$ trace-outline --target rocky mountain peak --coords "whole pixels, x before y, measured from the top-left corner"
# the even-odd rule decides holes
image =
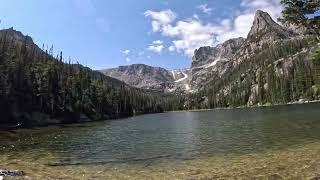
[[[8,29],[6,29],[0,30],[0,38],[5,37],[10,41],[14,42],[20,45],[24,44],[22,43],[27,43],[27,46],[33,46],[34,44],[34,43],[31,37],[26,35],[26,36],[21,32],[16,30],[12,27]]]
[[[254,21],[250,31],[247,39],[252,41],[254,41],[275,40],[288,38],[289,37],[293,35],[293,32],[287,30],[275,22],[268,13],[260,10],[258,10],[255,15]]]
[[[251,36],[259,33],[260,32],[264,31],[273,27],[275,27],[279,26],[271,17],[268,13],[260,10],[257,10],[254,19],[253,24],[250,31],[248,36]]]

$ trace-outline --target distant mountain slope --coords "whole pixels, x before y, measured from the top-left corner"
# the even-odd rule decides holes
[[[187,93],[191,92],[190,83],[190,77],[191,71],[188,69],[179,69],[175,70],[172,70],[171,72],[174,78],[174,80],[173,85],[167,88],[166,91],[166,92],[171,93]]]
[[[158,67],[154,67],[142,64],[133,64],[126,66],[119,66],[118,68],[114,68],[105,70],[101,70],[101,72],[108,76],[115,78],[124,82],[131,86],[144,89],[160,91],[161,92],[181,92],[188,91],[190,88],[189,84],[190,78],[190,72],[188,69],[172,70],[167,70],[163,68]]]
[[[152,67],[147,65],[141,64],[132,64],[134,65],[125,66],[121,66],[117,68],[114,68],[101,71],[102,72],[106,75],[120,80],[130,85],[138,88],[149,89],[158,90],[162,90],[169,86],[172,82],[173,84],[174,79],[172,75],[168,70],[158,67]]]

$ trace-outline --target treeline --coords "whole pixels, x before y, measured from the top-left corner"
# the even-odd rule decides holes
[[[22,34],[12,29],[0,31],[0,119],[0,123],[21,123],[25,125],[56,123],[70,123],[91,120],[97,120],[110,119],[130,116],[140,113],[155,113],[182,109],[184,100],[178,96],[165,95],[154,92],[150,92],[130,87],[122,82],[77,64],[65,63],[62,53],[55,57],[53,55],[53,49],[46,50],[38,48],[29,36],[22,36]]]
[[[301,100],[299,99],[310,100],[320,99],[320,64],[319,51],[315,50],[316,42],[313,36],[300,39],[293,39],[277,42],[273,44],[266,44],[262,45],[261,51],[257,52],[252,56],[244,60],[240,64],[230,68],[226,74],[222,77],[211,80],[206,89],[198,94],[192,96],[191,108],[209,108],[232,107],[273,104],[283,104]]]

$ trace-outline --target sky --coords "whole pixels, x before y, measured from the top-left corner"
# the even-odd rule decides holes
[[[114,1],[104,0],[0,0],[0,29],[12,27],[31,37],[39,47],[43,45],[54,48],[55,53],[62,51],[65,59],[71,58],[73,62],[77,62],[96,70],[105,69],[125,65],[141,63],[153,66],[163,67],[169,69],[181,69],[190,67],[194,50],[202,46],[214,46],[231,38],[245,37],[249,31],[253,21],[255,11],[259,9],[266,11],[274,18],[280,17],[282,7],[278,0],[149,0],[120,0]]]

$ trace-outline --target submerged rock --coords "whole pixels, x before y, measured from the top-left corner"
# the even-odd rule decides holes
[[[14,177],[19,176],[23,176],[26,174],[22,171],[16,170],[0,170],[0,177],[9,176]]]

